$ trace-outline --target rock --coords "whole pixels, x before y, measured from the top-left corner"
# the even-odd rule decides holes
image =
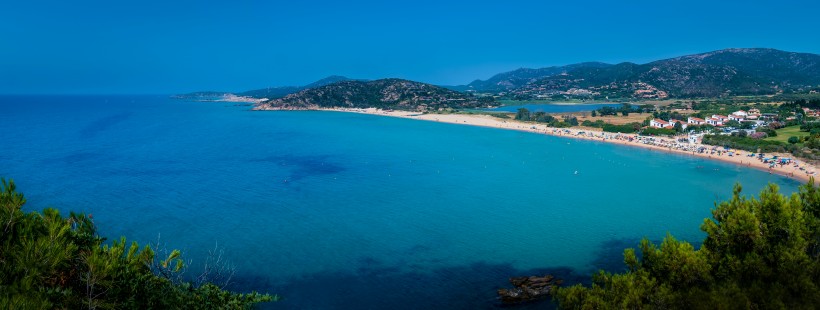
[[[515,287],[511,289],[499,289],[497,292],[502,303],[507,304],[515,304],[535,301],[543,299],[549,296],[554,288],[562,283],[561,279],[556,279],[551,275],[546,275],[542,277],[535,276],[525,277],[514,277],[509,279],[510,283]]]

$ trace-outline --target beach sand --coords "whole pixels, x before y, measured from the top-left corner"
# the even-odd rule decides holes
[[[747,157],[750,152],[739,150],[726,150],[719,148],[720,152],[711,152],[714,146],[697,143],[680,143],[671,138],[651,137],[640,137],[634,134],[620,134],[603,132],[599,129],[555,128],[543,124],[527,123],[509,119],[503,119],[487,115],[453,114],[424,114],[416,112],[400,111],[386,111],[378,109],[324,109],[329,111],[350,112],[387,116],[429,121],[524,131],[570,138],[592,140],[650,149],[675,154],[689,155],[706,159],[723,161],[745,167],[753,168],[788,177],[805,183],[816,174],[817,168],[813,165],[800,160],[784,165],[776,165],[772,167],[756,157]],[[789,154],[767,153],[766,157],[776,156],[787,158],[793,157]],[[707,151],[702,153],[693,151],[703,146]],[[735,154],[729,157],[730,152]],[[800,166],[805,170],[799,170]]]

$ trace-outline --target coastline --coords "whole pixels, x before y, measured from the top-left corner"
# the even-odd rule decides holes
[[[635,147],[697,157],[709,160],[716,160],[741,166],[760,170],[790,178],[805,184],[809,181],[811,177],[817,175],[818,168],[801,160],[783,165],[776,165],[772,167],[756,157],[747,157],[750,152],[739,150],[718,148],[714,146],[697,143],[681,143],[670,138],[648,137],[642,137],[635,134],[623,134],[603,132],[599,129],[555,128],[542,124],[527,123],[509,119],[501,119],[486,115],[452,114],[423,114],[418,112],[400,111],[387,111],[373,108],[367,109],[331,108],[315,110],[367,114],[437,122],[522,131],[568,138],[589,140]],[[775,155],[788,158],[790,154],[769,153],[768,156]],[[706,152],[702,153],[695,151],[700,148],[705,148]],[[730,153],[737,154],[730,157]]]

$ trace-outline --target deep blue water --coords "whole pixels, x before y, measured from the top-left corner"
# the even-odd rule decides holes
[[[571,281],[582,281],[596,269],[622,270],[622,249],[635,245],[644,236],[657,241],[670,232],[680,239],[698,242],[704,237],[698,228],[716,200],[729,197],[733,183],[741,181],[747,194],[756,193],[770,181],[791,192],[798,184],[782,177],[721,163],[628,147],[521,132],[346,113],[326,112],[256,112],[228,104],[173,101],[161,96],[0,97],[0,130],[3,134],[0,175],[15,180],[28,199],[27,211],[48,207],[92,213],[103,235],[113,237],[123,235],[143,243],[159,240],[181,250],[196,263],[218,243],[238,269],[233,289],[260,290],[282,295],[285,299],[273,307],[291,309],[347,309],[492,308],[496,289],[507,285],[507,277],[549,272]]]
[[[610,107],[617,108],[622,106],[621,102],[613,104],[604,103],[602,104],[534,104],[510,105],[489,109],[483,109],[486,111],[515,112],[521,108],[525,108],[532,112],[562,113],[591,111],[599,109],[603,107]]]

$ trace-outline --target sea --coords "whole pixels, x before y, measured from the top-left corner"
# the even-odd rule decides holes
[[[619,108],[624,104],[620,103],[591,103],[577,104],[573,103],[565,104],[558,103],[554,104],[536,103],[530,103],[532,104],[509,105],[486,109],[482,109],[482,111],[499,112],[517,112],[519,108],[524,108],[532,112],[561,113],[589,112],[595,110],[605,107]]]
[[[716,202],[729,198],[734,184],[741,183],[746,195],[753,195],[772,182],[786,192],[794,192],[800,184],[784,177],[720,162],[619,145],[524,132],[340,112],[300,111],[250,111],[250,106],[219,102],[186,102],[162,96],[79,96],[0,96],[0,177],[12,178],[27,198],[26,211],[48,208],[92,214],[102,236],[182,250],[190,265],[188,275],[196,274],[209,253],[219,253],[235,270],[230,288],[245,292],[253,290],[281,295],[282,301],[260,307],[269,309],[492,309],[499,306],[495,290],[509,286],[508,277],[552,274],[568,283],[588,283],[595,270],[624,271],[622,251],[647,238],[657,242],[669,234],[698,246],[705,235],[699,228]],[[526,308],[551,307],[549,300]]]

